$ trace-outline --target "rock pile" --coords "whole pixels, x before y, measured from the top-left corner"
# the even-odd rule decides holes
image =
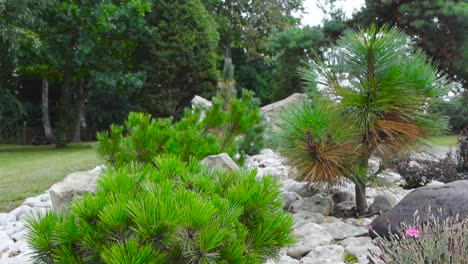
[[[31,217],[40,213],[44,213],[52,209],[52,205],[51,198],[48,192],[37,196],[28,198],[27,198],[22,205],[8,213],[0,213],[0,264],[14,264],[33,263],[29,256],[31,249],[27,243],[27,237],[25,226],[25,219]]]
[[[369,251],[379,254],[381,250],[372,243],[372,239],[368,235],[370,224],[375,217],[355,219],[340,219],[328,215],[337,208],[354,206],[353,183],[346,184],[340,189],[329,190],[287,178],[295,175],[295,171],[287,166],[284,159],[271,150],[265,149],[258,155],[252,156],[246,160],[246,167],[257,170],[257,177],[261,178],[269,174],[278,179],[282,185],[282,193],[285,199],[285,204],[284,208],[292,213],[294,218],[294,231],[297,238],[297,243],[282,250],[278,261],[270,260],[266,264],[322,264],[331,263],[335,264],[344,263],[346,254],[353,257],[361,263],[369,263],[367,256]],[[401,199],[409,192],[400,188],[382,190],[374,188],[368,188],[368,202],[377,210],[385,211],[397,201]],[[392,174],[391,179],[396,181],[400,179]]]

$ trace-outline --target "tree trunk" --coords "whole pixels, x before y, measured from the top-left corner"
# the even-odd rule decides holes
[[[60,109],[59,120],[56,133],[56,147],[65,147],[68,142],[68,137],[69,123],[71,122],[71,118],[73,110],[71,106],[72,100],[71,92],[72,88],[72,80],[73,74],[71,69],[67,68],[64,71],[64,76],[62,89],[61,93],[60,104]]]
[[[371,151],[364,151],[368,153],[366,154],[362,155],[360,160],[359,169],[358,173],[361,175],[357,175],[357,179],[358,180],[354,181],[355,185],[355,189],[356,207],[358,215],[361,215],[365,213],[367,209],[366,192],[366,181],[362,179],[367,179],[368,167],[368,163],[371,156],[369,153],[371,153]]]
[[[357,180],[355,183],[355,189],[356,203],[356,207],[358,215],[362,215],[366,212],[367,208],[366,193],[366,187],[364,183],[360,180]]]
[[[81,80],[78,89],[77,94],[76,111],[76,115],[74,123],[74,131],[73,136],[71,141],[74,142],[80,142],[81,140],[81,129],[84,118],[84,107],[85,101],[84,90],[84,80]]]
[[[48,98],[49,94],[49,84],[47,79],[42,79],[42,98],[41,103],[42,117],[42,121],[43,123],[45,136],[49,143],[52,143],[56,141],[52,132],[52,129],[50,121],[49,108]]]
[[[224,57],[226,59],[231,59],[232,57],[232,52],[230,43],[228,43],[225,48],[225,52]]]

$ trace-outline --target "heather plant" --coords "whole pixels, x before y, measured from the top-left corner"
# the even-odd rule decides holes
[[[421,51],[414,48],[405,35],[395,28],[372,26],[355,32],[348,30],[337,42],[337,47],[327,55],[325,61],[317,59],[302,71],[306,92],[310,98],[284,114],[277,126],[274,139],[280,153],[284,155],[290,163],[298,168],[304,180],[312,182],[340,183],[342,178],[349,178],[355,185],[357,214],[362,214],[367,210],[366,195],[366,187],[374,177],[368,173],[369,160],[372,156],[381,157],[423,144],[422,139],[445,130],[448,122],[443,116],[425,111],[429,105],[441,100],[441,96],[447,92],[447,82],[445,76],[437,71],[435,66],[430,64],[430,60]]]
[[[36,219],[28,220],[29,240],[34,252],[32,256],[36,263],[123,263],[184,263],[264,263],[267,259],[277,257],[280,249],[293,242],[292,229],[293,218],[282,210],[279,187],[276,181],[266,176],[261,180],[255,179],[255,172],[243,171],[212,171],[201,166],[199,162],[192,160],[188,163],[173,155],[163,155],[153,158],[153,162],[145,164],[133,162],[117,168],[109,168],[98,180],[96,193],[85,195],[72,204],[68,215],[59,215],[54,212],[49,212]]]
[[[429,217],[427,223],[420,223],[416,215],[414,224],[410,225],[406,223],[402,224],[399,235],[391,235],[388,239],[378,238],[375,241],[382,251],[380,255],[373,255],[386,263],[396,264],[399,263],[418,263],[437,264],[442,263],[461,264],[466,263],[466,256],[468,256],[468,219],[459,220],[457,216],[445,219],[441,219],[435,216]]]

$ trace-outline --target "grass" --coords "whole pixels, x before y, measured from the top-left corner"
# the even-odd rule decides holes
[[[96,153],[92,146],[93,143],[84,143],[72,144],[65,148],[55,148],[55,146],[24,146],[0,145],[0,212],[4,212],[9,211],[21,204],[25,198],[37,195],[42,193],[49,189],[53,184],[61,180],[68,174],[75,171],[87,170],[92,168],[100,163]]]
[[[454,135],[445,135],[447,136],[442,136],[432,137],[425,142],[432,146],[437,146],[437,147],[441,146],[450,147],[454,148],[457,147],[457,137]]]

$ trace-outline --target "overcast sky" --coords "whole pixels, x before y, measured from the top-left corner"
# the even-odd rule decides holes
[[[305,0],[304,2],[305,12],[302,18],[302,25],[317,25],[321,23],[323,18],[323,14],[320,9],[317,8],[316,4],[316,0]],[[337,6],[341,6],[346,13],[347,16],[350,17],[355,9],[359,10],[364,4],[365,0],[338,0]]]

